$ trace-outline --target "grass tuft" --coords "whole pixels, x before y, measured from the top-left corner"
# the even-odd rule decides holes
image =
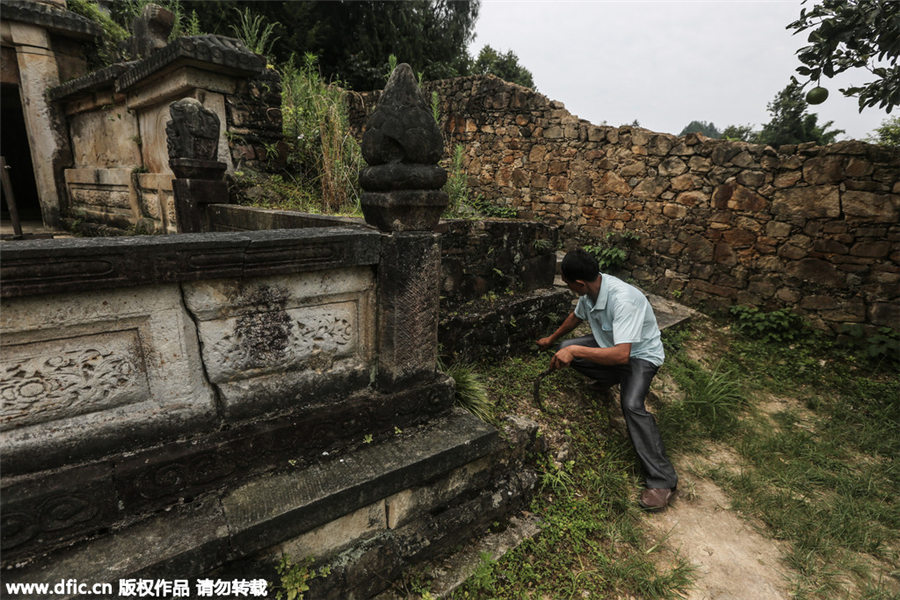
[[[494,413],[494,407],[480,376],[471,365],[456,362],[445,371],[455,382],[455,400],[457,405],[465,409],[483,421],[490,423],[495,422]]]

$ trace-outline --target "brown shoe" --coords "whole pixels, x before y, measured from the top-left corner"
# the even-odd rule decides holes
[[[641,494],[639,501],[640,506],[644,509],[650,511],[659,511],[665,509],[675,494],[675,490],[668,488],[646,488]]]

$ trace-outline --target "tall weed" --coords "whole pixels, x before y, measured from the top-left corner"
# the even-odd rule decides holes
[[[326,83],[320,76],[315,55],[307,53],[299,66],[293,56],[281,70],[283,134],[291,149],[287,157],[288,167],[297,173],[301,181],[315,181],[321,191],[324,212],[353,211],[359,202],[358,172],[363,163],[359,145],[350,132],[343,89],[334,84]]]

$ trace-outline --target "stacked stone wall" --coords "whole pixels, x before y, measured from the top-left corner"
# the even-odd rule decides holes
[[[680,137],[635,127],[597,126],[571,115],[562,104],[526,88],[487,75],[426,83],[426,92],[437,91],[449,157],[455,144],[464,145],[464,161],[473,193],[518,210],[520,216],[566,226],[570,244],[614,232],[629,231],[640,235],[637,251],[632,253],[628,274],[647,289],[676,296],[690,304],[717,307],[741,304],[771,309],[788,306],[820,326],[833,328],[844,322],[900,327],[900,153],[853,140],[822,147],[811,144],[778,147],[711,139],[695,134]],[[358,124],[378,92],[355,97],[350,122]]]

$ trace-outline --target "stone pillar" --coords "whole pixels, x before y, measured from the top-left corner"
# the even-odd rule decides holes
[[[215,113],[207,109],[196,99],[186,98],[170,104],[171,119],[166,128],[169,163],[176,177],[173,182],[177,231],[181,233],[200,232],[206,230],[205,205],[212,203],[228,203],[228,190],[223,178],[227,165],[223,162],[216,160],[219,134],[219,120]]]
[[[361,204],[366,221],[384,232],[377,282],[378,324],[378,355],[376,385],[385,390],[408,383],[433,379],[437,370],[437,337],[440,279],[440,238],[433,230],[448,202],[448,195],[440,189],[446,181],[446,172],[437,165],[443,151],[442,135],[408,65],[402,63],[395,70],[387,84],[375,110],[367,122],[362,142],[362,153],[369,165],[360,172],[360,184],[363,189]]]
[[[70,152],[60,114],[47,100],[45,91],[59,84],[59,71],[48,33],[45,29],[29,24],[10,22],[9,27],[11,39],[15,47],[21,86],[20,91],[37,189],[44,223],[49,226],[58,226],[65,187],[62,168],[70,159]]]

